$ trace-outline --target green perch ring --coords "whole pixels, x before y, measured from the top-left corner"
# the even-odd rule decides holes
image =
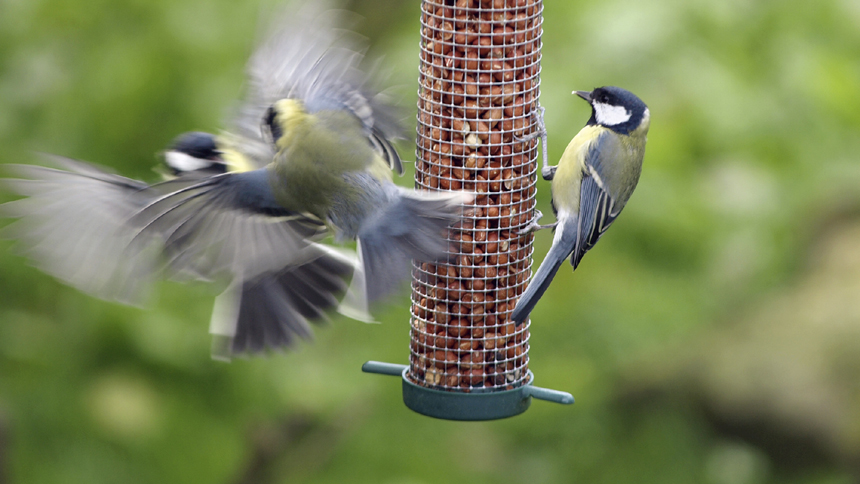
[[[363,372],[402,377],[403,400],[407,407],[420,414],[441,419],[465,421],[477,421],[501,419],[514,416],[524,412],[530,407],[532,398],[568,405],[574,403],[574,397],[569,393],[533,386],[534,376],[528,371],[528,382],[524,385],[510,390],[500,391],[483,391],[475,389],[468,393],[437,390],[417,385],[407,378],[408,366],[374,361],[367,361],[362,367]]]

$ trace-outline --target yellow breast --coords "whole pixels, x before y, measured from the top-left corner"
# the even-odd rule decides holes
[[[557,210],[572,213],[577,213],[579,209],[580,189],[583,171],[585,167],[584,161],[591,144],[599,135],[604,128],[597,126],[586,126],[571,140],[564,152],[558,164],[558,168],[552,181],[552,192],[553,202]]]

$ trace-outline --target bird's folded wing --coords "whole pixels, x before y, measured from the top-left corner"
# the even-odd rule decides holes
[[[586,160],[586,170],[583,174],[580,192],[580,211],[578,237],[577,242],[571,257],[571,263],[575,269],[586,252],[592,248],[615,220],[620,213],[623,206],[616,201],[608,192],[598,172],[591,167]]]

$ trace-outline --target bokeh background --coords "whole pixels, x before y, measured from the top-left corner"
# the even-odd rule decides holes
[[[569,92],[612,83],[633,90],[649,104],[653,120],[642,179],[624,213],[574,274],[564,268],[533,314],[531,365],[540,386],[570,391],[578,399],[573,408],[536,401],[524,415],[498,422],[454,423],[417,416],[402,405],[397,379],[359,373],[360,364],[369,359],[406,363],[408,354],[407,291],[382,312],[379,326],[338,318],[293,353],[225,364],[210,360],[207,326],[214,288],[164,283],[146,310],[94,300],[33,269],[0,241],[0,482],[25,483],[518,483],[847,483],[860,481],[860,7],[858,0],[609,0],[599,1],[545,0],[542,98],[554,161],[588,117],[588,107]],[[153,180],[156,155],[178,132],[217,129],[242,89],[244,63],[254,44],[262,0],[0,0],[0,163],[35,162],[33,151],[53,152],[102,164],[128,176]],[[386,59],[411,121],[414,117],[418,54],[418,0],[355,0],[345,5],[366,17],[360,29]],[[539,182],[539,208],[549,214],[549,184]],[[552,234],[540,233],[535,244],[538,258],[548,249]],[[414,146],[404,141],[400,152],[410,158]]]

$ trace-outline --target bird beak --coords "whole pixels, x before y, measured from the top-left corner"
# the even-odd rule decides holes
[[[576,91],[576,90],[571,93],[579,96],[585,100],[590,103],[592,99],[592,93],[588,91]]]

